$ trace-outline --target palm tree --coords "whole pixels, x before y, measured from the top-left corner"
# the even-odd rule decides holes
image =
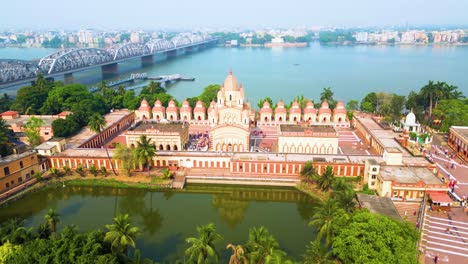
[[[440,98],[443,94],[443,90],[444,83],[438,82],[435,85],[433,81],[429,81],[425,86],[421,88],[421,93],[423,97],[427,100],[429,100],[429,117],[432,117],[432,111],[434,104],[434,100],[439,100],[436,98]]]
[[[58,178],[59,173],[58,169],[52,167],[52,168],[49,169],[50,173],[50,175],[54,178]]]
[[[332,264],[336,262],[332,260],[332,253],[323,245],[322,244],[320,240],[315,240],[315,241],[308,243],[310,244],[306,246],[306,254],[303,255],[303,263],[306,264]]]
[[[312,216],[311,220],[309,223],[310,226],[314,226],[318,231],[318,235],[317,238],[320,239],[325,238],[326,243],[329,244],[331,243],[333,236],[333,227],[332,225],[336,218],[341,213],[338,205],[336,201],[332,199],[328,199],[324,204],[320,205],[315,208],[315,212]]]
[[[186,249],[185,254],[190,260],[195,262],[198,264],[209,263],[210,259],[214,259],[215,264],[218,261],[219,255],[215,247],[215,242],[223,238],[216,231],[215,226],[212,222],[208,224],[203,226],[197,226],[198,237],[190,237],[186,239],[186,242],[190,244],[190,247]]]
[[[89,128],[94,132],[98,134],[99,134],[103,131],[106,126],[106,122],[102,116],[98,113],[94,113],[94,114],[90,116],[88,123]],[[116,173],[111,159],[107,148],[105,144],[104,143],[104,147],[106,151],[106,153],[114,175],[118,175]]]
[[[114,152],[113,157],[115,160],[120,161],[121,167],[121,168],[125,170],[127,174],[127,176],[131,176],[131,171],[135,164],[135,150],[131,148],[123,146],[122,144],[117,144],[117,145]]]
[[[327,166],[322,176],[316,176],[316,181],[319,188],[323,191],[328,191],[333,185],[335,181],[335,177],[332,166]]]
[[[245,253],[243,248],[242,245],[238,245],[228,244],[226,248],[226,249],[230,249],[232,250],[232,254],[229,261],[229,264],[237,264],[248,263],[247,259],[244,255],[244,253]]]
[[[38,237],[42,239],[49,238],[52,232],[50,225],[46,222],[45,222],[38,224],[36,232]]]
[[[57,222],[58,224],[60,221],[60,214],[58,214],[55,210],[51,208],[48,212],[44,217],[47,222],[49,225],[52,231],[52,233],[56,233]]]
[[[316,174],[315,168],[314,167],[312,161],[307,161],[304,166],[300,173],[301,176],[303,177],[304,181],[308,182],[314,178]]]
[[[128,214],[123,215],[121,214],[113,219],[113,224],[105,225],[108,230],[105,234],[104,241],[111,243],[111,249],[113,253],[122,253],[126,256],[128,256],[128,246],[135,248],[136,246],[135,240],[140,231],[138,227],[132,227],[130,221]]]
[[[146,135],[141,135],[138,142],[137,141],[137,146],[135,150],[136,152],[136,156],[137,156],[139,160],[143,161],[147,164],[148,172],[148,176],[150,176],[150,168],[152,159],[156,156],[156,147],[153,142],[152,144],[150,139],[149,137],[148,139]]]
[[[349,188],[344,190],[334,192],[334,197],[340,206],[347,212],[351,212],[355,209],[356,205],[355,200],[354,202],[355,194],[355,193],[353,189]]]
[[[251,262],[256,263],[282,263],[286,262],[286,254],[284,251],[280,250],[278,241],[269,232],[264,226],[257,228],[253,228],[249,230],[249,239],[246,244],[247,254]]]

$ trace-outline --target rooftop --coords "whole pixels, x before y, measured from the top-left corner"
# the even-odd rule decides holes
[[[281,125],[280,126],[280,134],[283,135],[304,136],[328,136],[332,135],[334,136],[338,136],[336,129],[332,126],[312,126],[283,124]]]
[[[468,141],[468,126],[452,126],[451,129],[452,129],[463,136],[465,139],[466,140]]]
[[[14,154],[3,157],[0,158],[0,166],[2,166],[10,163],[17,160],[21,159],[30,155],[36,154],[35,152],[31,151],[27,151],[20,154]]]
[[[89,129],[89,128],[90,127],[86,127],[82,129],[79,133],[67,140],[67,147],[77,147],[84,143],[91,138],[97,134]],[[105,115],[104,118],[106,122],[106,126],[104,130],[116,123],[127,116],[132,113],[131,111],[124,109],[122,110],[117,110],[111,113]]]
[[[387,181],[391,181],[395,180],[397,182],[401,184],[415,184],[422,180],[426,184],[442,184],[442,181],[438,178],[436,176],[432,171],[425,167],[421,167],[387,166],[382,166],[380,170],[379,174],[383,179]]]
[[[35,147],[34,149],[39,150],[49,150],[55,147],[56,147],[56,145],[49,142],[45,142]]]
[[[129,129],[128,132],[142,132],[167,133],[181,133],[187,131],[188,131],[189,125],[181,122],[173,123],[150,122],[149,122],[142,122],[132,129]]]
[[[359,202],[362,207],[367,208],[370,212],[375,213],[386,215],[396,220],[401,220],[401,218],[391,199],[388,197],[382,197],[375,195],[370,195],[360,194],[358,193],[357,195]]]

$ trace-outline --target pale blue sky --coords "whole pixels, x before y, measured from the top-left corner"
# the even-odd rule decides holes
[[[160,28],[229,27],[261,27],[290,26],[372,26],[406,24],[429,24],[436,25],[459,24],[468,24],[468,0],[462,0],[165,0],[81,0],[77,1],[61,0],[3,0],[0,6],[0,27],[7,28],[63,28],[67,29],[90,28],[141,28],[145,29]]]

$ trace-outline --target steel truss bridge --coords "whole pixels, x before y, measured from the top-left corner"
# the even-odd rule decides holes
[[[137,58],[141,58],[143,62],[154,62],[153,55],[158,54],[166,54],[169,56],[176,56],[178,50],[189,51],[196,48],[205,46],[216,43],[217,39],[207,35],[194,35],[190,36],[177,36],[171,39],[153,39],[144,44],[134,43],[125,43],[117,44],[107,49],[89,48],[76,48],[60,50],[45,57],[37,61],[31,61],[0,59],[0,89],[8,87],[26,84],[35,80],[40,73],[47,78],[52,78],[65,75],[70,75],[75,72],[101,67],[104,72],[117,72],[117,64],[129,60]]]

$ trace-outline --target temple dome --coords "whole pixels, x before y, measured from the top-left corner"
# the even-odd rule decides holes
[[[334,110],[333,111],[334,114],[346,114],[346,112],[347,112],[345,107],[344,106],[343,102],[340,99],[337,104]]]
[[[301,114],[302,110],[299,105],[299,103],[295,100],[292,105],[292,106],[290,110],[290,114],[294,113],[297,114]]]
[[[166,112],[177,111],[178,109],[176,105],[175,104],[174,100],[171,99],[169,103],[168,102],[168,107],[166,108]]]
[[[138,110],[141,111],[151,111],[151,108],[148,102],[144,97],[143,99]]]
[[[405,121],[406,124],[408,125],[412,125],[416,124],[416,118],[415,114],[411,111],[411,112],[407,114]]]
[[[275,114],[282,113],[286,113],[287,111],[282,100],[281,100],[277,103],[277,107],[275,109]]]
[[[316,108],[315,110],[314,105],[312,101],[310,100],[309,100],[306,105],[306,108],[304,109],[304,113],[316,113]]]
[[[331,114],[331,108],[330,110],[329,105],[326,99],[325,98],[322,102],[321,106],[318,111],[320,115],[321,114],[325,114],[326,113]]]
[[[232,72],[231,70],[229,74],[226,78],[223,84],[224,90],[227,91],[240,91],[240,87],[239,87],[237,79],[233,76]]]
[[[192,110],[192,109],[188,101],[185,99],[182,104],[182,107],[180,109],[181,112],[191,112]]]
[[[204,114],[205,110],[205,106],[204,108],[203,103],[201,100],[198,100],[195,107],[194,112],[203,112]]]
[[[161,102],[158,98],[155,102],[153,109],[153,111],[164,111],[164,107],[163,107]]]
[[[264,103],[262,109],[261,108],[260,113],[272,113],[272,110],[268,101],[264,101]]]

